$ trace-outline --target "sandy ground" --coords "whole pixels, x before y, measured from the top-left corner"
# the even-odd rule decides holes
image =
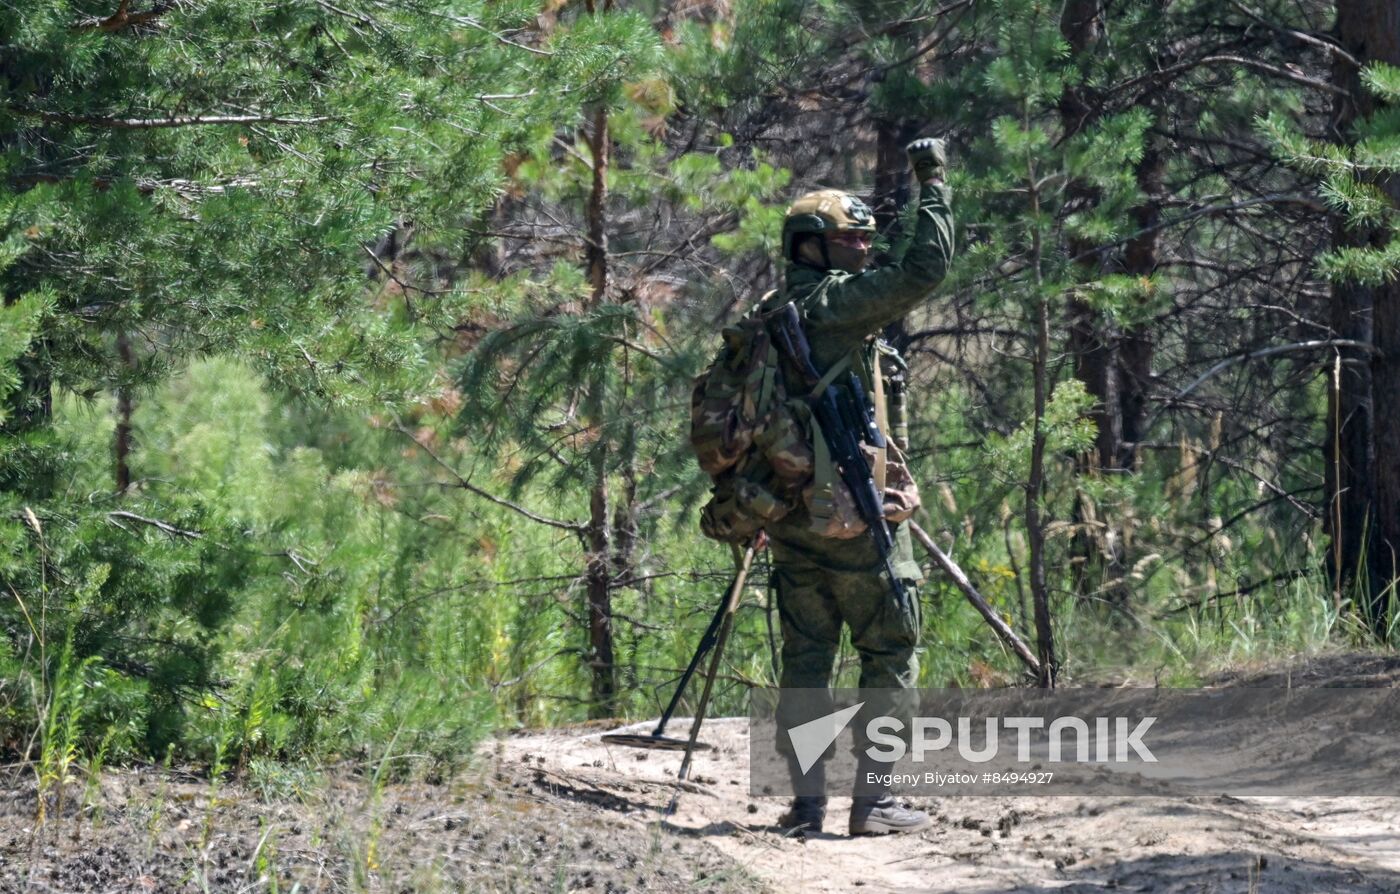
[[[488,761],[452,780],[385,783],[344,766],[311,772],[283,765],[218,781],[176,769],[128,767],[105,770],[97,780],[80,780],[68,787],[62,803],[49,796],[45,823],[37,824],[34,773],[22,765],[0,774],[0,894],[42,892],[60,894],[312,894],[384,894],[560,892],[676,894],[685,890],[735,894],[757,890],[757,881],[705,842],[666,834],[628,807],[630,797],[657,799],[645,783],[617,781],[618,795],[537,783],[542,775],[524,765]]]
[[[844,834],[849,799],[834,799],[823,834],[805,839],[786,837],[772,826],[786,804],[779,798],[749,798],[747,721],[741,717],[707,721],[703,739],[716,747],[698,755],[691,775],[695,784],[680,790],[673,816],[666,817],[680,756],[676,753],[637,750],[602,743],[599,733],[554,731],[516,735],[501,741],[499,760],[538,767],[536,784],[545,790],[556,784],[593,792],[596,804],[617,792],[620,811],[640,824],[659,824],[671,835],[705,841],[775,891],[830,892],[868,891],[1027,894],[1042,892],[1270,892],[1308,894],[1336,892],[1400,892],[1400,798],[1309,799],[1206,797],[1179,799],[1076,797],[972,797],[915,801],[936,816],[934,828],[917,836],[851,839]],[[690,725],[678,718],[669,729],[683,735]]]
[[[1217,894],[1400,894],[1400,798],[1240,798],[1222,795],[1169,798],[1078,796],[961,797],[918,801],[937,821],[919,836],[851,839],[844,834],[849,800],[834,799],[823,835],[787,837],[773,826],[785,800],[749,797],[747,719],[723,718],[706,722],[702,739],[716,747],[698,755],[688,784],[675,781],[681,755],[605,744],[598,725],[509,734],[485,743],[473,767],[451,779],[376,780],[371,768],[269,765],[218,781],[176,769],[117,767],[67,785],[61,805],[50,791],[45,824],[36,823],[39,803],[32,766],[0,767],[0,893],[219,892],[294,894],[356,892],[545,892],[591,894],[711,892],[945,892],[949,894],[1034,894],[1115,891]],[[1400,657],[1340,656],[1234,682],[1249,685],[1400,686]],[[669,729],[684,736],[690,723],[678,718]]]

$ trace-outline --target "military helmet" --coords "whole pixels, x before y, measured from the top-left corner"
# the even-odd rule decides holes
[[[786,212],[782,233],[782,249],[785,260],[794,260],[793,254],[797,237],[809,234],[824,235],[841,232],[861,232],[874,233],[876,229],[874,217],[869,207],[858,198],[833,188],[807,193],[795,201]]]

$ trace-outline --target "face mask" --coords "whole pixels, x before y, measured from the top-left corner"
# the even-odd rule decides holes
[[[869,259],[871,240],[870,234],[859,232],[844,232],[833,234],[829,237],[827,246],[832,268],[854,273],[862,272]]]

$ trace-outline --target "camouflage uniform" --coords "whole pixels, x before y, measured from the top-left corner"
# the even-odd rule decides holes
[[[781,688],[825,689],[829,686],[843,622],[848,626],[861,663],[860,687],[903,691],[913,686],[919,669],[916,655],[921,621],[915,584],[923,578],[906,525],[891,525],[896,544],[895,569],[908,584],[911,599],[907,612],[896,607],[872,538],[831,539],[812,530],[810,515],[802,507],[766,528],[771,547],[783,639]],[[953,225],[949,188],[936,180],[922,183],[913,238],[900,260],[858,273],[829,270],[788,259],[785,294],[770,299],[766,310],[792,299],[798,303],[816,367],[822,372],[853,351],[864,351],[865,363],[854,364],[868,392],[872,389],[868,371],[874,367],[875,351],[871,337],[926,300],[944,276],[953,251]],[[911,699],[895,694],[884,703],[868,703],[865,712],[908,716]],[[780,700],[779,725],[782,729],[804,719],[785,714]],[[787,736],[779,736],[779,750],[791,753]],[[855,723],[860,748],[864,727],[863,717]]]

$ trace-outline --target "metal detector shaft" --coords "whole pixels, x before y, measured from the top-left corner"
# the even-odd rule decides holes
[[[749,544],[739,563],[736,575],[723,603],[721,621],[714,645],[709,668],[698,704],[678,777],[682,781],[687,779],[701,726],[704,720],[713,685],[718,674],[723,649],[732,628],[733,619],[749,571],[756,553],[759,540],[756,536]]]
[[[724,619],[728,611],[728,598],[726,594],[702,637],[697,649],[680,679],[671,700],[661,716],[652,736],[656,738],[663,738],[666,727],[678,706],[693,675],[705,655],[714,646]]]
[[[1029,647],[996,612],[974,587],[965,573],[950,556],[943,552],[926,532],[910,519],[907,524],[915,540],[921,544],[929,555],[950,578],[998,635],[1026,665],[1033,675],[1040,677],[1041,667],[1039,660]]]

